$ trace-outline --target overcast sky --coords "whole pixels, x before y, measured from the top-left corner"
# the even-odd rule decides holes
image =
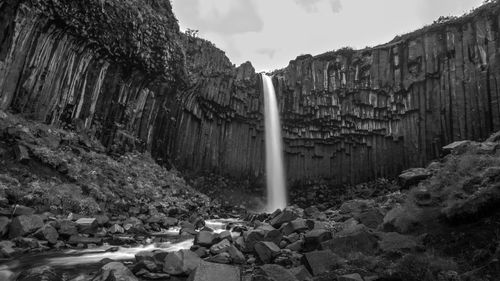
[[[251,61],[257,71],[272,70],[287,66],[289,61],[302,54],[317,54],[347,46],[357,49],[385,43],[393,39],[396,35],[406,33],[431,23],[442,15],[460,15],[480,5],[484,0],[171,0],[182,31],[187,28],[199,30],[199,36],[209,40],[225,52],[234,64],[238,65],[246,61]]]

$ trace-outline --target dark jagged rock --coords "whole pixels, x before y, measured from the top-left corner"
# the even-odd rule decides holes
[[[415,168],[407,170],[403,171],[404,172],[398,176],[400,184],[403,188],[409,188],[410,186],[418,184],[419,182],[428,178],[432,176],[432,175],[427,169],[423,168]]]
[[[257,242],[254,246],[256,252],[260,260],[264,263],[270,263],[274,257],[275,257],[280,253],[280,249],[275,243],[271,242]]]
[[[163,271],[171,275],[188,275],[192,272],[199,266],[202,261],[194,252],[187,250],[183,250],[175,252],[169,253],[165,258],[163,262]]]
[[[45,224],[44,226],[34,233],[34,237],[37,237],[38,239],[42,239],[47,241],[52,244],[56,244],[59,237],[59,235],[56,229],[50,225]]]
[[[294,275],[282,266],[273,264],[267,264],[262,266],[261,266],[253,276],[251,281],[265,281],[269,280],[278,281],[298,281],[298,280],[295,275]]]
[[[323,249],[328,249],[340,256],[347,257],[351,253],[356,252],[360,252],[367,255],[373,255],[377,252],[378,248],[378,240],[377,236],[367,231],[360,231],[360,232],[350,235],[342,237],[335,237],[331,240],[321,243]]]
[[[9,232],[9,237],[12,238],[23,236],[34,232],[44,226],[42,218],[38,215],[20,215],[22,216],[15,217],[12,221],[10,225]]]
[[[219,264],[213,263],[203,262],[192,272],[187,280],[190,281],[217,281],[221,280],[234,281],[240,281],[241,279],[240,268],[228,265]]]
[[[110,262],[103,266],[97,274],[92,280],[95,281],[118,280],[123,281],[139,281],[131,271],[123,264],[119,262]]]
[[[315,276],[325,273],[330,272],[340,267],[345,261],[341,258],[336,255],[330,250],[325,250],[321,251],[317,251],[306,253],[304,256],[305,264],[310,272]]]

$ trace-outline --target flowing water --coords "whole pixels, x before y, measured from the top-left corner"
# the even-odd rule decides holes
[[[100,260],[107,259],[129,263],[134,262],[136,253],[144,251],[156,251],[172,252],[184,249],[189,249],[193,245],[194,239],[180,239],[179,235],[179,228],[172,228],[161,233],[156,233],[152,236],[158,236],[167,237],[169,241],[160,243],[153,243],[132,247],[114,247],[107,245],[91,249],[75,249],[59,251],[51,251],[40,253],[32,253],[21,256],[9,261],[0,262],[0,281],[11,281],[16,280],[18,274],[27,269],[43,266],[50,266],[62,276],[64,280],[69,280],[80,276],[87,277],[96,273],[102,265]],[[206,226],[213,229],[217,233],[224,231],[228,223],[239,224],[239,220],[228,219],[226,220],[206,220]],[[233,237],[239,235],[239,233],[232,233]]]
[[[266,154],[267,193],[267,211],[272,212],[276,210],[285,208],[287,204],[287,196],[285,180],[285,175],[283,166],[284,160],[283,155],[281,129],[280,119],[277,101],[275,92],[271,77],[264,74],[262,74],[263,87],[264,91],[265,115],[265,132]]]

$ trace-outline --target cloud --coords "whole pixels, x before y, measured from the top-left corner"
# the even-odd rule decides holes
[[[318,5],[322,2],[327,1],[325,0],[295,0],[295,3],[300,6],[308,13],[313,13],[318,12]],[[342,5],[341,0],[328,0],[330,4],[333,13],[338,13],[342,10]]]
[[[258,49],[255,51],[259,54],[264,55],[270,58],[271,59],[273,59],[277,51],[276,49],[268,48],[260,48],[262,49]]]
[[[213,32],[214,33],[230,35],[262,31],[264,24],[253,1],[243,0],[232,0],[228,1],[216,0],[173,0],[174,7],[179,17],[187,19],[190,21],[183,24],[190,28],[199,29],[201,33]]]
[[[331,0],[330,3],[332,10],[333,13],[339,13],[342,9],[342,4],[340,0]]]

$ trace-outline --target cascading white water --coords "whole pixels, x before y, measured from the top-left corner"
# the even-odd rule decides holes
[[[285,180],[285,175],[283,165],[284,162],[283,155],[281,129],[278,106],[275,92],[271,77],[264,74],[262,74],[263,87],[264,91],[265,117],[265,132],[266,154],[267,193],[267,211],[272,212],[278,209],[284,209],[287,205],[287,196]]]

